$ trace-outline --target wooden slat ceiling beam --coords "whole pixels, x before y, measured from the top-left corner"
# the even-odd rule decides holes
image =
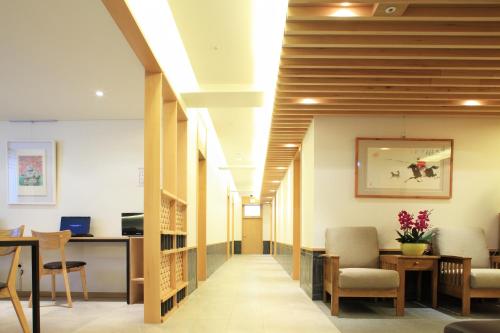
[[[282,53],[261,196],[265,198],[274,196],[289,166],[296,156],[306,132],[314,116],[343,115],[383,115],[406,114],[482,116],[500,116],[500,0],[358,0],[348,3],[338,0],[290,0]]]

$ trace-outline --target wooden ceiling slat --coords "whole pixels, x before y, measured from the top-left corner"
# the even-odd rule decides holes
[[[352,78],[368,78],[372,77],[377,78],[448,78],[473,79],[500,79],[500,71],[496,70],[451,70],[429,69],[418,70],[412,69],[404,70],[406,69],[281,69],[279,72],[279,77],[301,77],[299,78],[308,77],[341,78],[345,77]]]
[[[466,21],[496,21],[500,20],[500,7],[496,6],[476,4],[473,6],[443,6],[427,5],[413,6],[410,2],[410,6],[406,8],[403,16],[395,15],[381,15],[373,16],[374,8],[372,5],[348,8],[352,13],[356,15],[355,19],[361,21],[372,20],[395,21],[441,21],[451,21],[455,20]],[[324,6],[290,7],[288,11],[288,16],[287,21],[292,22],[296,20],[313,20],[317,21],[326,20],[352,20],[352,17],[339,17],[334,14],[339,10],[345,8],[340,6],[330,6]]]
[[[340,35],[289,35],[284,38],[284,46],[289,47],[300,47],[345,48],[440,48],[450,48],[465,49],[470,48],[474,49],[478,48],[495,49],[500,48],[498,37],[494,36],[390,36],[384,35],[380,36],[366,35],[350,36]]]
[[[368,58],[379,59],[450,59],[473,60],[500,60],[500,49],[465,49],[431,48],[420,48],[416,49],[404,48],[365,48],[361,47],[357,48],[328,48],[312,47],[308,48],[292,47],[283,47],[282,54],[282,58],[341,58],[350,57],[354,59],[364,59]]]
[[[358,86],[352,85],[344,86],[334,85],[299,85],[300,83],[296,85],[278,85],[277,93],[302,93],[307,94],[320,93],[375,93],[396,94],[405,93],[420,94],[424,93],[429,94],[471,94],[475,95],[492,94],[496,94],[500,93],[500,86],[496,87],[489,86],[487,87],[478,85],[476,86],[426,86],[422,85],[418,86],[405,86],[401,85],[397,86],[385,85]],[[274,115],[274,117],[284,117],[282,116]]]
[[[489,22],[485,21],[469,22],[454,21],[440,22],[425,22],[407,21],[401,22],[379,21],[336,20],[334,21],[303,21],[287,22],[285,29],[285,35],[299,34],[324,35],[348,35],[352,36],[359,35],[372,35],[376,36],[387,35],[402,35],[409,36],[413,35],[458,36],[500,36],[500,27],[498,22]]]
[[[471,69],[500,70],[500,60],[451,60],[433,59],[429,60],[425,59],[394,59],[390,61],[379,59],[312,59],[292,58],[290,59],[281,59],[280,68],[347,68],[352,69],[356,68],[377,69]],[[496,41],[500,46],[500,40]]]
[[[346,99],[322,98],[319,104],[312,106],[297,104],[297,100],[289,100],[279,101],[275,104],[276,110],[285,109],[316,109],[315,106],[319,109],[331,107],[357,105],[391,106],[395,105],[402,106],[416,106],[414,105],[423,106],[459,106],[463,107],[463,101],[454,99],[450,100],[438,99],[390,99]],[[500,107],[500,100],[487,100],[481,99],[481,105],[476,108],[496,107]],[[294,125],[287,126],[278,125],[280,126],[277,128],[294,127]],[[299,129],[302,126],[298,126]]]
[[[500,99],[500,94],[484,94],[478,97],[476,93],[472,94],[460,94],[448,93],[444,94],[424,93],[401,93],[396,94],[383,92],[375,93],[368,92],[352,93],[344,92],[340,93],[326,92],[280,92],[276,94],[276,101],[280,103],[285,102],[296,102],[301,99],[306,98],[346,99],[363,99],[370,100],[383,99],[406,100],[456,100],[471,99],[471,97],[476,97],[476,99],[487,100],[495,100]],[[302,120],[279,120],[275,123],[306,123]]]
[[[443,78],[353,78],[349,77],[343,78],[290,78],[282,77],[279,81],[279,86],[288,85],[329,85],[334,86],[357,85],[364,85],[395,86],[436,86],[459,87],[500,87],[500,79],[465,79],[455,78],[451,79]]]

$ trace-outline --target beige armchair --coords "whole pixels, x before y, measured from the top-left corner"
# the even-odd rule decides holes
[[[441,256],[439,267],[439,292],[462,299],[462,315],[470,315],[470,298],[500,298],[500,256],[494,256],[490,257],[484,232],[482,229],[474,227],[441,227],[434,229],[433,244],[433,252],[437,255]]]
[[[377,232],[374,227],[338,227],[326,230],[326,253],[324,257],[324,276],[323,291],[325,303],[329,294],[331,298],[331,315],[339,315],[339,298],[344,297],[360,297],[393,298],[397,315],[404,315],[404,302],[397,302],[399,295],[399,276],[398,271],[379,269],[379,252]]]

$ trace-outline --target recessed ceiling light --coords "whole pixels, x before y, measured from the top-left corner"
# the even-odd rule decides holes
[[[300,103],[303,104],[307,105],[318,104],[318,101],[316,99],[310,98],[304,98],[300,100]]]
[[[346,8],[342,8],[334,11],[330,14],[330,16],[335,17],[354,17],[359,16],[353,10]]]
[[[397,8],[393,6],[389,6],[391,7],[387,7],[385,10],[385,13],[388,14],[394,14],[397,10]]]
[[[288,148],[295,148],[299,146],[298,144],[284,144],[283,147]]]
[[[385,150],[383,151],[389,150],[391,149],[387,147],[383,147],[381,148],[379,149],[381,150]]]
[[[276,167],[276,169],[281,170],[285,170],[288,168],[284,167]]]
[[[464,101],[463,105],[468,106],[480,106],[481,104],[481,102],[477,100],[468,100]]]
[[[104,96],[104,92],[100,90],[97,90],[95,93],[96,96],[98,97],[102,97]]]

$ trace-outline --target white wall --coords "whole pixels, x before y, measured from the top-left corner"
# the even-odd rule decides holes
[[[494,248],[498,247],[498,214],[500,210],[500,118],[444,117],[411,116],[361,117],[317,117],[314,122],[314,163],[315,167],[314,184],[314,233],[312,245],[316,247],[324,247],[324,232],[327,227],[346,225],[375,225],[379,232],[379,241],[382,248],[397,248],[394,231],[397,227],[396,215],[402,208],[414,212],[423,209],[434,209],[431,219],[432,226],[481,226],[486,232],[489,246]],[[403,134],[410,138],[454,138],[453,195],[452,200],[380,199],[354,198],[354,177],[355,137],[399,137]],[[304,212],[304,217],[309,218],[312,214]],[[307,220],[302,223],[311,228]],[[308,240],[307,231],[303,237]]]
[[[234,197],[234,240],[238,240],[241,241],[242,239],[242,202],[241,197],[237,194],[235,192]]]
[[[25,223],[27,235],[33,229],[40,231],[59,231],[60,216],[65,215],[88,215],[92,216],[91,231],[95,236],[121,236],[121,212],[143,212],[143,188],[138,183],[138,169],[143,167],[143,120],[134,121],[84,121],[31,124],[17,124],[6,122],[0,122],[0,228],[12,228]],[[7,206],[6,141],[14,139],[52,139],[57,141],[58,193],[57,206]],[[126,288],[125,279],[126,275],[125,244],[73,244],[68,245],[67,258],[88,261],[88,286],[90,291],[124,292]],[[25,271],[22,287],[26,290],[30,288],[29,249],[23,249],[22,263]],[[79,277],[71,278],[72,290],[81,290]],[[41,286],[48,291],[48,277]],[[62,284],[58,284],[59,290],[63,290]]]
[[[263,204],[262,207],[262,212],[261,212],[263,224],[263,241],[267,241],[271,240],[271,230],[270,232],[271,224],[272,210],[270,204]]]
[[[289,244],[293,244],[293,171],[293,162],[289,167],[289,168],[285,176],[281,182],[280,186],[276,193],[276,241],[280,243]]]
[[[203,128],[202,133],[206,132],[207,138],[207,152],[206,156],[207,178],[207,213],[206,217],[207,221],[207,245],[219,243],[227,241],[227,200],[228,190],[234,190],[234,184],[231,175],[228,171],[219,169],[222,166],[226,166],[225,158],[211,121],[203,109],[188,109],[189,124],[188,153],[188,246],[197,246],[196,230],[197,216],[197,193],[198,161],[198,148],[197,146],[198,126]],[[238,206],[242,206],[237,192],[232,192],[235,199],[235,216],[238,217]],[[237,230],[237,223],[238,219],[235,219],[235,233]]]
[[[314,184],[315,166],[314,156],[315,138],[315,121],[313,120],[303,140],[301,152],[301,246],[313,248],[314,244],[315,198]]]

